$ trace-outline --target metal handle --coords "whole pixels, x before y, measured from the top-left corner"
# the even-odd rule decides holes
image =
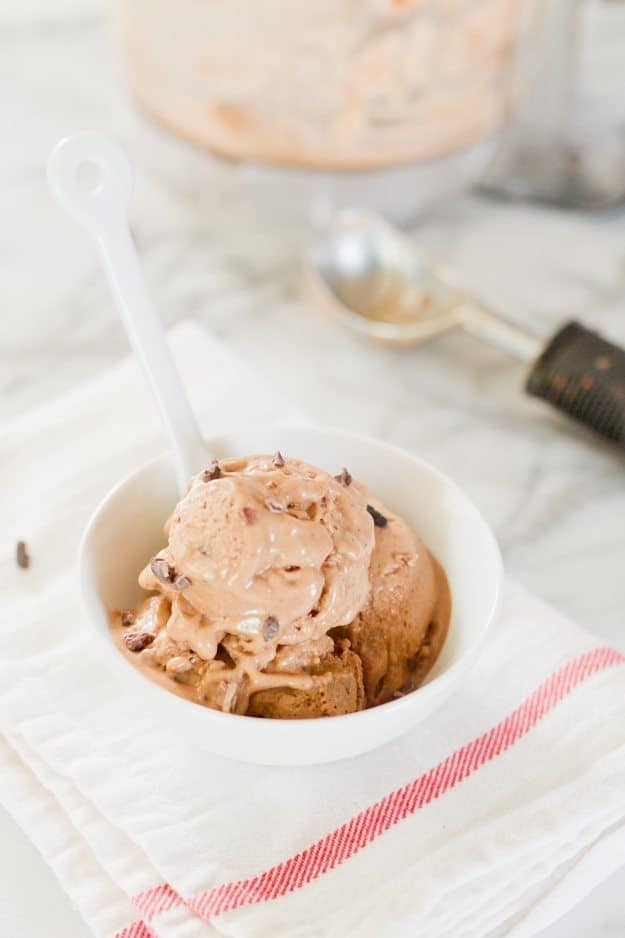
[[[529,374],[526,385],[528,393],[543,399],[625,449],[625,351],[576,322],[569,322],[560,329],[548,343]]]

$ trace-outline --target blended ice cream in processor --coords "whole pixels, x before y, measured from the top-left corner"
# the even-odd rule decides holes
[[[300,0],[291,4],[276,0],[218,0],[198,4],[196,0],[123,0],[119,29],[130,87],[144,108],[178,133],[228,158],[318,169],[357,170],[429,160],[469,146],[498,132],[512,100],[510,75],[517,45],[528,26],[523,24],[529,3],[518,0]]]
[[[349,713],[390,700],[417,687],[432,666],[446,637],[451,604],[445,573],[403,519],[369,496],[366,488],[345,469],[335,477],[307,463],[277,454],[217,460],[196,476],[164,527],[168,544],[153,557],[139,576],[139,584],[150,594],[136,609],[115,612],[111,628],[117,645],[136,667],[174,692],[217,710],[262,717],[301,718]]]

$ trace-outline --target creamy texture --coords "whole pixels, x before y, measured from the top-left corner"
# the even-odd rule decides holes
[[[257,689],[285,682],[285,672],[292,670],[303,685],[302,668],[319,661],[331,648],[327,630],[350,622],[366,601],[369,591],[368,569],[373,545],[373,521],[367,510],[366,489],[355,481],[346,486],[328,474],[301,461],[273,456],[255,456],[248,459],[226,460],[193,478],[187,493],[165,525],[168,544],[142,571],[138,582],[147,590],[157,590],[169,599],[171,610],[166,627],[167,639],[187,646],[202,661],[214,662],[220,648],[235,665],[228,670],[224,661],[216,661],[213,672],[216,682],[225,678],[236,687],[239,707]],[[272,662],[280,677],[273,678],[265,671]]]
[[[152,593],[136,608],[113,616],[113,635],[119,647],[136,666],[174,692],[216,709],[267,717],[300,718],[346,713],[383,702],[418,685],[435,659],[444,639],[449,619],[449,592],[444,574],[406,522],[369,496],[365,487],[344,470],[335,477],[304,462],[275,454],[217,461],[191,480],[188,490],[165,525],[167,544],[147,565],[138,577],[141,586]]]
[[[370,564],[371,591],[367,603],[348,626],[337,630],[337,634],[347,639],[362,661],[367,702],[375,706],[412,689],[419,684],[433,663],[444,640],[450,616],[450,596],[445,574],[424,544],[401,517],[391,512],[373,498],[369,500],[388,520],[387,526],[376,528],[375,545]]]
[[[121,30],[129,79],[137,98],[154,115],[184,135],[228,157],[314,167],[365,168],[426,159],[466,146],[494,132],[503,120],[509,96],[509,72],[521,25],[522,0],[299,0],[291,4],[278,0],[177,0],[124,0]]]

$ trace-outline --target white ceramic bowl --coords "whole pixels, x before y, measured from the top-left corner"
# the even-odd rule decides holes
[[[399,449],[374,440],[336,430],[276,427],[240,432],[208,441],[209,452],[219,457],[281,450],[335,473],[344,465],[387,505],[404,516],[443,564],[450,581],[453,609],[448,638],[426,684],[404,697],[362,712],[325,719],[295,720],[260,719],[218,712],[171,694],[141,675],[116,649],[110,637],[108,614],[111,609],[133,606],[142,594],[136,583],[138,572],[163,543],[162,526],[177,499],[174,469],[167,455],[150,462],[119,483],[101,503],[88,524],[81,547],[80,572],[83,595],[105,662],[115,669],[143,712],[149,711],[157,721],[166,722],[191,743],[232,759],[265,764],[313,764],[333,761],[366,752],[399,736],[427,717],[450,696],[474,662],[496,614],[502,579],[502,563],[495,537],[475,507],[454,483],[423,461]]]

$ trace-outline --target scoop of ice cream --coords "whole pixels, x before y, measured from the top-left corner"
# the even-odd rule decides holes
[[[214,464],[191,480],[190,486],[166,525],[168,544],[141,573],[139,582],[144,588],[165,594],[172,604],[167,629],[168,639],[185,644],[201,659],[212,662],[219,649],[226,653],[245,694],[283,680],[284,669],[276,669],[276,677],[261,674],[276,657],[278,646],[297,646],[298,671],[327,651],[327,631],[350,622],[366,602],[369,592],[369,565],[373,543],[373,521],[367,509],[367,489],[345,473],[337,478],[304,462],[275,455],[226,460]]]
[[[135,609],[113,616],[113,639],[134,664],[171,691],[215,709],[260,717],[305,718],[338,715],[382,703],[419,685],[436,659],[445,638],[450,612],[450,596],[444,572],[404,520],[367,495],[366,489],[345,470],[335,477],[306,463],[278,455],[216,461],[194,479],[164,528],[169,542],[141,572],[139,583],[152,593]]]
[[[361,660],[349,647],[349,642],[330,642],[332,650],[317,662],[306,667],[305,672],[311,679],[308,687],[274,687],[259,691],[251,696],[247,713],[253,716],[286,719],[316,718],[351,713],[364,708],[366,704],[363,682],[363,672]]]
[[[418,686],[435,660],[446,635],[450,612],[450,597],[445,574],[424,545],[404,520],[376,501],[370,500],[376,516],[375,541],[370,568],[371,591],[367,602],[350,624],[336,631],[336,635],[348,639],[353,650],[362,660],[367,705],[371,706],[386,702],[395,696]]]

